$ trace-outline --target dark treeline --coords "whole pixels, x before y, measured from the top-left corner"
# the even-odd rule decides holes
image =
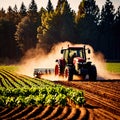
[[[6,12],[3,7],[0,11],[0,59],[4,60],[5,58],[18,60],[24,55],[26,51],[32,48],[44,48],[45,52],[49,52],[53,45],[60,42],[69,41],[73,43],[82,44],[88,44],[92,45],[95,50],[103,53],[106,59],[111,60],[120,60],[120,24],[120,6],[115,10],[114,6],[110,0],[106,0],[105,4],[103,5],[101,11],[95,1],[96,0],[82,0],[78,6],[78,10],[77,14],[76,12],[70,8],[70,5],[67,0],[58,0],[56,8],[54,8],[51,1],[49,0],[46,8],[41,7],[38,11],[37,5],[34,0],[32,0],[27,10],[23,1],[19,10],[16,5],[12,9],[10,5]]]

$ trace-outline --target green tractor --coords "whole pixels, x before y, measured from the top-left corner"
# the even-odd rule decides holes
[[[70,81],[73,80],[73,75],[77,75],[81,77],[83,80],[87,78],[85,77],[88,76],[89,80],[96,80],[97,76],[97,71],[95,65],[92,65],[92,62],[88,61],[87,60],[86,55],[86,51],[89,55],[90,53],[90,49],[86,49],[84,45],[84,47],[71,47],[67,46],[69,47],[65,49],[62,48],[61,50],[61,54],[63,54],[63,55],[62,59],[57,59],[56,62],[55,68],[54,70],[55,76],[63,76],[66,80]]]

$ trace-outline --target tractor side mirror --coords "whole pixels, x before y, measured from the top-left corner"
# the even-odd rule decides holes
[[[61,54],[63,54],[63,48],[61,51]]]
[[[92,53],[91,52],[89,48],[88,50],[88,54]]]

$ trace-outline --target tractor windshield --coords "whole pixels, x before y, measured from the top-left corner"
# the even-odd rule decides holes
[[[65,48],[63,57],[67,63],[71,63],[72,62],[68,62],[72,60],[72,58],[76,57],[80,57],[84,59],[85,59],[84,49],[66,49]]]
[[[73,57],[79,57],[84,58],[83,50],[81,49],[79,49],[75,50],[77,49],[73,50],[71,50],[73,49],[69,50],[69,57],[75,56]]]

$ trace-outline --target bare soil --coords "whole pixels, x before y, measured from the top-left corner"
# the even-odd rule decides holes
[[[69,106],[45,106],[41,105],[37,106],[30,105],[26,107],[19,106],[12,108],[0,108],[0,120],[64,120],[62,119],[67,120],[78,120],[76,119],[80,120],[85,119],[87,118],[86,109],[84,107],[78,108],[73,107]]]
[[[75,80],[77,81],[71,81],[67,82],[63,81],[55,81],[56,84],[61,84],[66,86],[73,87],[77,89],[80,89],[84,91],[84,94],[86,99],[86,103],[85,107],[87,108],[88,118],[86,119],[91,120],[120,120],[120,80],[106,80],[88,81],[79,81]]]

